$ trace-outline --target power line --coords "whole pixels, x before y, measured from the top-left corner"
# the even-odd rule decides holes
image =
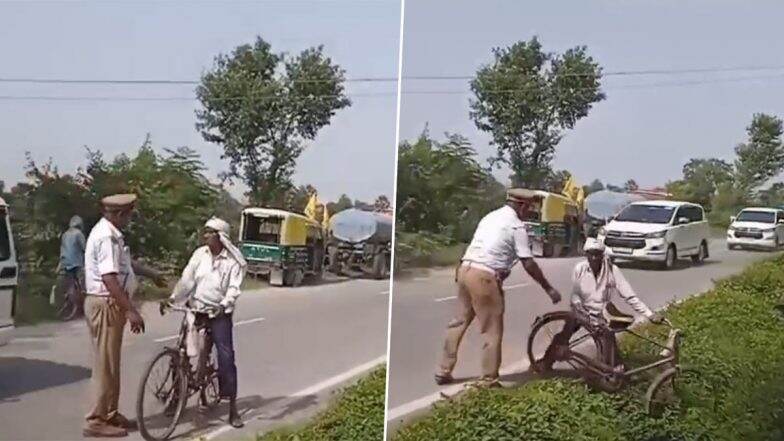
[[[97,85],[198,85],[201,81],[170,79],[77,79],[55,78],[13,77],[1,77],[0,83],[54,84],[86,85],[90,84]],[[765,71],[784,70],[784,66],[737,66],[735,67],[720,67],[672,69],[627,70],[607,71],[602,73],[602,77],[627,76],[670,75],[705,73],[724,73],[750,71]],[[402,75],[401,80],[427,81],[473,80],[476,76],[468,75]],[[348,83],[393,83],[398,81],[398,77],[380,77],[363,77],[347,78],[342,81]],[[324,83],[333,82],[335,79],[301,79],[292,81],[295,83]],[[566,73],[565,76],[593,76],[593,73]]]
[[[0,95],[0,101],[128,101],[151,102],[179,102],[196,101],[198,97],[150,97],[116,96],[59,96],[37,95]],[[381,92],[379,93],[358,93],[346,95],[322,94],[324,95],[311,95],[304,97],[264,96],[259,96],[258,99],[263,101],[268,100],[299,100],[304,101],[308,99],[332,98],[381,97],[386,96],[393,97],[397,96],[397,92]],[[214,98],[213,101],[243,101],[256,96],[252,94],[239,97]]]
[[[188,97],[182,96],[172,97],[107,96],[62,96],[40,95],[0,95],[0,101],[113,101],[168,102],[178,101],[185,102],[198,100],[196,96]],[[743,82],[747,81],[784,79],[784,74],[773,75],[691,80],[632,84],[620,85],[603,89],[609,91],[617,90],[648,89],[667,87],[694,86],[707,84]],[[216,98],[215,101],[243,101],[253,97],[262,100],[305,100],[325,98],[341,98],[390,97],[397,96],[396,92],[368,92],[366,93],[351,93],[344,95],[326,94],[297,97],[279,96],[269,96],[257,94],[251,94],[235,97]],[[471,90],[402,90],[401,95],[463,95],[471,94]],[[491,89],[484,92],[491,94],[498,94],[522,92],[537,88],[533,83],[529,88]],[[594,88],[579,87],[569,89],[575,91],[585,90],[594,91]]]

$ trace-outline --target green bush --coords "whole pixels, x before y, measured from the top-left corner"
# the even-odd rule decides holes
[[[452,239],[447,235],[425,232],[411,233],[399,231],[396,233],[395,246],[395,269],[399,269],[415,267],[426,267],[434,265],[434,256],[456,246],[462,246],[454,244]]]
[[[350,441],[379,440],[383,439],[386,374],[386,368],[382,367],[375,370],[370,374],[355,384],[345,389],[328,409],[302,428],[294,429],[284,429],[257,436],[257,441]]]
[[[784,257],[773,260],[753,265],[742,274],[719,283],[714,290],[669,308],[667,314],[671,321],[685,332],[681,351],[682,362],[694,368],[699,376],[689,385],[699,398],[678,409],[672,409],[659,419],[650,418],[644,411],[643,399],[647,381],[613,395],[591,391],[581,381],[560,379],[543,380],[504,390],[478,390],[469,392],[453,401],[437,405],[430,414],[399,431],[393,439],[400,441],[445,439],[454,440],[633,440],[645,441],[662,440],[784,440],[784,323],[772,309],[784,291]],[[647,344],[629,336],[620,343],[629,365],[654,353]],[[661,327],[645,326],[639,330],[645,334],[662,333]]]

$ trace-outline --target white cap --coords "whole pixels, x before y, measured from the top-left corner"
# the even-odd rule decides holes
[[[605,247],[604,243],[600,241],[595,238],[587,238],[584,245],[584,252],[595,251],[605,252]]]

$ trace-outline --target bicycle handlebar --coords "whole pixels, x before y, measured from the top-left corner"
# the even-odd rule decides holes
[[[159,304],[159,311],[161,315],[164,315],[166,310],[168,309],[176,311],[184,312],[199,313],[207,313],[208,311],[197,309],[192,308],[185,306],[181,306],[173,304],[168,301],[164,301]]]

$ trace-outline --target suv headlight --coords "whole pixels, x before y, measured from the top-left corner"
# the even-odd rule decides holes
[[[764,233],[771,233],[775,232],[775,227],[771,228],[763,229],[761,231]]]
[[[607,231],[605,227],[600,227],[598,230],[598,235],[600,235],[605,236]]]
[[[664,230],[663,231],[655,232],[646,234],[645,238],[650,239],[660,239],[666,237],[667,232],[668,231]]]

